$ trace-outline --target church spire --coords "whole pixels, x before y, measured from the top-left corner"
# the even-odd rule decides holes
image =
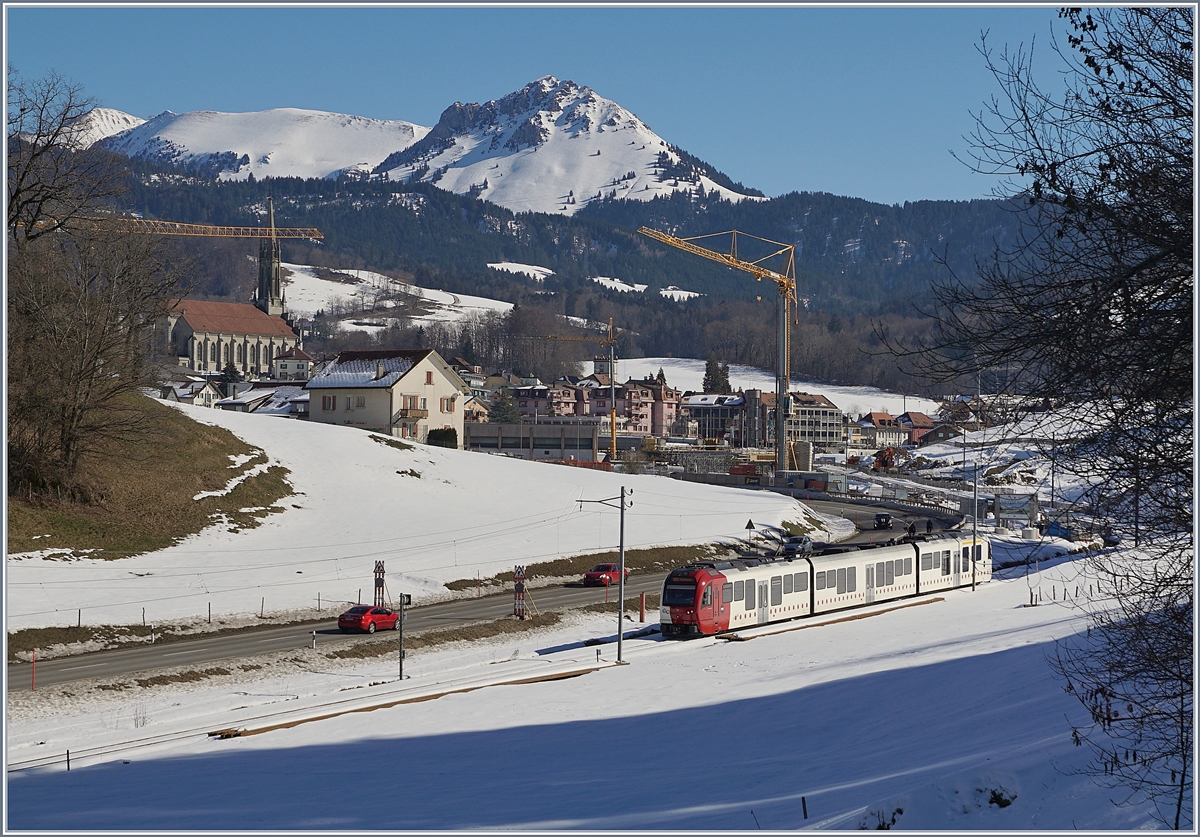
[[[279,242],[275,234],[275,226],[273,197],[268,196],[268,213],[269,237],[262,240],[260,245],[258,290],[256,296],[256,306],[271,316],[286,316],[286,304],[282,288],[280,262],[280,249]]]

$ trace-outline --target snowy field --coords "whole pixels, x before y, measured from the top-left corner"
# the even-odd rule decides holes
[[[626,513],[625,540],[627,549],[742,539],[747,518],[761,526],[803,521],[831,541],[846,533],[847,521],[820,519],[798,501],[776,494],[687,483],[663,477],[624,475],[421,445],[402,450],[384,443],[384,437],[351,428],[172,404],[198,421],[223,426],[267,454],[256,470],[280,465],[288,469],[295,494],[280,501],[258,528],[236,532],[217,524],[173,547],[138,556],[101,561],[80,556],[65,548],[10,555],[7,562],[7,629],[70,624],[130,624],[146,622],[179,621],[220,614],[288,613],[334,602],[358,601],[360,589],[371,587],[374,561],[385,560],[389,590],[426,601],[445,595],[444,582],[492,575],[519,565],[553,560],[562,556],[618,549],[620,511],[578,500],[616,497],[623,486],[633,491],[634,507]],[[244,470],[232,461],[230,487]]]
[[[792,392],[806,392],[824,395],[841,410],[857,416],[870,411],[885,411],[895,416],[907,411],[918,411],[933,415],[938,411],[938,403],[929,399],[889,392],[872,387],[828,385],[792,379]],[[617,359],[618,380],[653,378],[662,369],[669,385],[682,391],[701,392],[706,364],[704,360],[685,358],[652,357],[648,358]],[[741,389],[758,389],[773,393],[775,389],[774,371],[730,363],[730,384],[734,391]],[[586,362],[585,374],[593,372],[591,362]]]
[[[19,830],[598,830],[874,830],[881,819],[899,830],[1067,831],[1134,830],[1156,826],[1143,807],[1116,808],[1109,792],[1076,775],[1087,749],[1073,746],[1065,719],[1079,710],[1045,665],[1055,639],[1083,630],[1078,616],[1060,601],[1026,608],[1030,589],[1072,583],[1074,562],[1065,561],[1031,576],[999,580],[900,609],[879,606],[870,618],[793,623],[742,642],[626,637],[623,666],[616,666],[614,644],[583,645],[614,638],[613,617],[579,616],[545,632],[410,654],[400,683],[394,654],[364,662],[334,662],[309,649],[277,655],[262,668],[184,685],[87,692],[77,684],[9,694],[7,736],[9,765],[57,754],[58,764],[8,773],[8,828]],[[205,732],[229,727],[250,730],[336,712],[441,695],[433,699],[348,714],[224,741]],[[589,671],[571,680],[488,686],[572,671]],[[67,773],[61,755],[71,749],[73,768]]]
[[[352,269],[338,270],[337,273],[353,277],[353,283],[319,277],[313,266],[285,263],[281,265],[292,273],[284,282],[284,291],[290,313],[303,317],[310,317],[319,310],[328,310],[336,301],[353,305],[356,301],[367,299],[383,290],[396,290],[421,298],[431,310],[427,313],[407,318],[415,322],[454,322],[489,312],[505,313],[513,307],[512,303],[481,297],[459,294],[402,283],[376,272]],[[375,324],[355,326],[348,321],[342,324],[346,329],[369,330],[387,327],[392,318],[372,314],[367,315]]]
[[[1112,792],[1077,774],[1088,751],[1072,744],[1067,718],[1079,719],[1079,707],[1046,666],[1057,639],[1083,633],[1086,624],[1070,603],[1087,583],[1066,541],[1032,542],[992,536],[998,562],[1036,555],[1041,564],[1002,572],[981,587],[861,611],[743,632],[744,640],[665,641],[633,613],[625,623],[624,665],[616,665],[614,616],[578,613],[543,631],[414,651],[399,682],[395,654],[364,660],[336,660],[309,648],[227,663],[197,682],[141,687],[128,678],[7,692],[8,830],[439,830],[734,831],[899,829],[972,831],[1133,830],[1156,827],[1145,806],[1114,807]],[[158,619],[196,616],[211,599],[216,612],[256,612],[264,595],[272,611],[310,607],[315,598],[351,600],[368,583],[374,560],[387,560],[389,589],[432,602],[445,582],[561,555],[616,547],[618,512],[575,501],[611,497],[624,485],[635,490],[626,522],[627,547],[739,538],[748,516],[761,525],[807,518],[804,507],[778,495],[595,472],[423,446],[398,451],[362,431],[182,406],[188,415],[229,428],[291,471],[295,493],[257,529],[233,533],[218,524],[175,548],[104,563],[52,554],[8,556],[8,627],[72,623],[80,606],[88,621],[135,622],[143,606]],[[229,728],[256,733],[223,740],[206,733]],[[840,536],[846,521],[808,519]]]

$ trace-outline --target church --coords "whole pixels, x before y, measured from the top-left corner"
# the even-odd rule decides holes
[[[218,373],[231,363],[244,376],[250,378],[271,378],[273,371],[273,362],[278,356],[302,347],[302,340],[289,323],[281,276],[279,240],[274,235],[273,203],[269,202],[268,207],[271,236],[262,240],[260,245],[258,285],[254,304],[201,301],[185,299],[177,301],[167,319],[168,348],[178,357],[180,366],[200,373]]]

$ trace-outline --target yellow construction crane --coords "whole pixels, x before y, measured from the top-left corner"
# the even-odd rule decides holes
[[[786,439],[786,418],[790,413],[789,383],[790,379],[790,306],[797,301],[794,254],[794,246],[739,232],[735,230],[686,238],[682,238],[641,226],[639,233],[674,247],[752,274],[758,282],[765,278],[775,282],[778,287],[778,344],[776,386],[777,405],[775,415],[776,469],[786,469],[788,462]],[[748,262],[738,257],[737,242],[739,234],[777,248],[765,256]],[[719,236],[730,236],[731,244],[729,254],[697,245],[691,242]],[[783,261],[782,270],[772,270],[762,264],[774,259]]]
[[[609,346],[610,410],[610,440],[609,459],[610,463],[614,462],[616,457],[616,442],[615,379],[616,372],[615,359],[615,348],[616,340],[619,330],[614,330],[613,319],[609,317],[608,330],[607,336],[565,335],[549,335],[537,337],[524,338],[529,339],[552,341],[589,343]]]
[[[77,219],[85,224],[91,224],[92,229],[114,229],[130,233],[179,236],[253,238],[260,239],[258,303],[266,313],[273,315],[284,313],[282,282],[280,271],[281,255],[279,242],[280,238],[319,240],[325,238],[317,228],[277,228],[274,221],[273,198],[268,197],[268,224],[264,227],[245,227],[197,224],[145,219],[122,216],[101,217],[85,216]]]
[[[85,216],[76,219],[80,222],[90,223],[93,228],[117,229],[133,233],[203,237],[270,238],[308,239],[319,240],[325,238],[317,228],[246,227],[196,224],[117,216],[109,217]]]

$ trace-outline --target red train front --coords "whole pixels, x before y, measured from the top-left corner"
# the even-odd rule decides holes
[[[700,565],[686,566],[672,571],[665,580],[660,605],[660,625],[663,636],[681,636],[710,635],[729,629],[729,603],[722,600],[722,586],[726,580],[725,575],[715,569],[714,565]]]

